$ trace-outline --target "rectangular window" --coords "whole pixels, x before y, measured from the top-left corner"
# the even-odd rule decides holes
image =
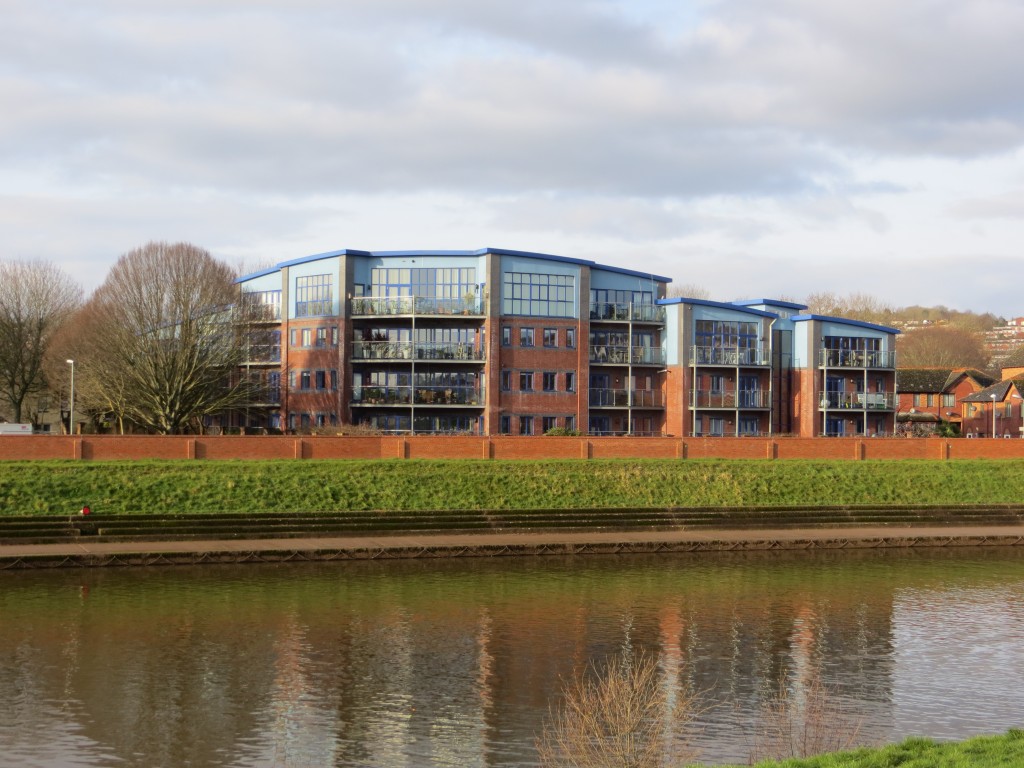
[[[575,372],[566,372],[565,377],[565,392],[575,392]]]
[[[544,392],[554,392],[556,389],[556,374],[553,372],[543,372],[542,377],[542,387]]]
[[[557,347],[557,340],[558,336],[557,329],[553,328],[545,328],[543,332],[543,346],[551,348]]]
[[[532,416],[520,416],[519,421],[519,435],[534,435],[534,420]]]
[[[542,417],[542,432],[546,434],[557,427],[557,417],[551,416]]]
[[[280,320],[281,316],[281,290],[275,290],[273,291],[258,291],[246,292],[246,297],[254,311],[257,320],[268,321],[273,321]]]
[[[711,394],[722,394],[724,391],[725,382],[723,375],[709,375],[710,387]]]
[[[913,399],[913,403],[914,407],[923,407],[923,395],[919,393],[915,393]]]
[[[338,384],[338,373],[336,369],[332,369],[330,372],[330,383],[332,391],[336,391]]]
[[[510,326],[502,326],[501,333],[502,331],[502,346],[506,347],[511,346],[512,330]]]
[[[311,371],[305,370],[300,372],[300,389],[305,390],[309,390],[311,387]]]
[[[412,296],[428,301],[428,305],[458,311],[475,307],[478,290],[475,267],[409,268],[380,267],[371,269],[371,295],[381,297],[393,297]]]
[[[507,272],[503,274],[502,314],[509,315],[548,317],[574,317],[576,300],[575,277],[571,275]]]
[[[301,347],[310,347],[312,344],[312,329],[306,328],[301,330]]]
[[[326,347],[328,343],[329,333],[329,329],[325,327],[316,328],[316,337],[315,346],[319,348]]]
[[[566,331],[566,347],[572,349],[576,348],[576,334],[575,329],[569,327]]]
[[[575,416],[565,416],[565,428],[570,431],[575,431],[576,427],[576,423]]]
[[[950,393],[942,394],[942,406],[948,408],[955,407],[955,394]]]
[[[927,394],[926,401],[927,408],[928,407],[934,407],[934,395],[932,394]]]
[[[506,435],[511,433],[511,417],[507,415],[502,415],[500,418],[500,423],[499,430],[500,434],[506,434]]]
[[[718,417],[711,417],[709,420],[709,434],[712,436],[724,436],[725,432],[725,419]]]
[[[326,371],[322,370],[317,370],[315,373],[315,381],[316,389],[321,390],[326,389],[327,377]]]
[[[296,292],[296,298],[295,311],[296,317],[307,317],[329,315],[333,312],[333,278],[331,274],[322,274],[296,278],[295,288]]]
[[[534,328],[520,328],[520,347],[534,347]]]
[[[507,370],[501,370],[501,381],[500,385],[502,391],[511,391],[512,387],[512,375],[511,371]]]
[[[533,391],[533,372],[529,371],[521,371],[519,377],[519,387],[520,391]]]

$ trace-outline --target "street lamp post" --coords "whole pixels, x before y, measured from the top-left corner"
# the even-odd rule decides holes
[[[70,386],[69,409],[69,434],[74,435],[74,367],[75,361],[72,359],[67,359],[65,362],[71,366]]]
[[[997,437],[996,432],[996,394],[994,393],[990,395],[992,402],[992,437],[995,438]]]

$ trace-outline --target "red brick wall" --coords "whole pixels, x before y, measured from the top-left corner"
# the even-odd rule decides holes
[[[886,460],[913,459],[1024,459],[1024,440],[986,439],[801,438],[797,437],[754,438],[685,438],[458,436],[383,437],[379,436],[313,437],[279,436],[85,436],[0,436],[0,460],[55,460],[218,459],[474,459],[699,458]]]

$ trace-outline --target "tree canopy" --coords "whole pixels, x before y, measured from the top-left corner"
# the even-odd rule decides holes
[[[48,349],[57,331],[81,302],[81,289],[57,266],[44,262],[14,261],[0,264],[0,398],[8,407],[13,421],[20,422],[26,417],[25,405],[28,397],[46,389],[45,362]]]
[[[247,354],[248,305],[240,300],[232,269],[192,244],[153,242],[122,255],[80,314],[77,325],[82,361],[80,368],[82,397],[96,409],[111,412],[122,422],[125,418],[159,434],[180,433],[195,425],[201,417],[248,403],[253,393],[250,383],[237,373]]]

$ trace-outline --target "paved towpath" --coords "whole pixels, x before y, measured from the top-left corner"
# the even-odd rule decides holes
[[[0,569],[38,567],[79,567],[84,566],[182,564],[208,562],[279,562],[283,561],[433,557],[664,552],[853,549],[982,546],[1024,546],[1024,526],[887,526],[879,527],[780,529],[631,531],[549,531],[493,533],[454,533],[265,539],[240,539],[127,542],[90,541],[87,537],[61,544],[0,544]]]

